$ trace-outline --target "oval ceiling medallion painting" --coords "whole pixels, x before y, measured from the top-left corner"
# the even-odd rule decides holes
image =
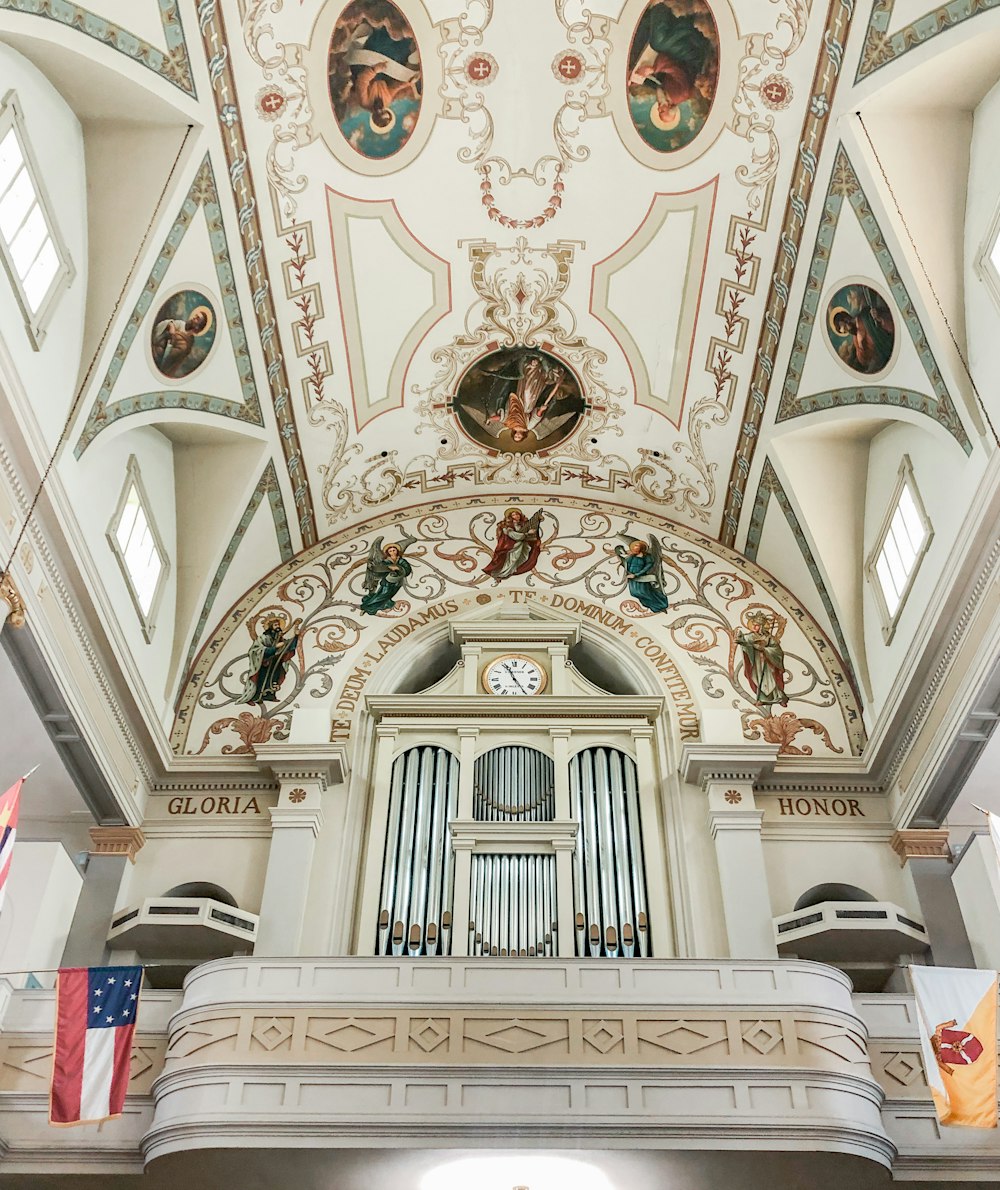
[[[481,446],[493,451],[522,454],[550,450],[566,440],[578,426],[586,407],[579,382],[571,369],[550,353],[538,349],[519,347],[496,350],[476,361],[461,378],[451,406],[465,433]]]
[[[627,84],[629,115],[639,135],[646,144],[658,152],[668,154],[684,148],[700,134],[708,118],[718,88],[720,39],[717,23],[705,0],[655,0],[648,4],[639,19],[629,50]]]
[[[329,47],[328,76],[330,97],[338,129],[356,152],[374,161],[388,158],[399,152],[411,137],[419,116],[422,93],[422,71],[417,43],[410,23],[391,0],[353,0],[343,10],[334,27]]]
[[[207,360],[215,341],[217,325],[214,304],[203,291],[196,289],[183,289],[175,293],[161,304],[151,324],[150,348],[153,365],[162,376],[171,380],[178,380],[189,376]]]
[[[830,344],[837,356],[851,371],[869,376],[883,372],[892,360],[896,344],[896,331],[893,316],[886,299],[872,286],[858,281],[840,286],[827,302],[826,327]]]

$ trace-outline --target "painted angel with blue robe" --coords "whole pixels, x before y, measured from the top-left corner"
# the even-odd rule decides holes
[[[404,556],[406,549],[417,539],[407,536],[383,546],[383,539],[380,535],[373,542],[370,548],[364,581],[365,594],[360,602],[360,609],[363,614],[373,615],[395,607],[395,597],[413,571],[411,565]]]
[[[669,600],[663,588],[663,566],[660,545],[656,537],[650,534],[647,542],[624,533],[619,535],[627,542],[627,546],[615,546],[615,552],[624,568],[630,593],[650,612],[655,613],[667,611]]]

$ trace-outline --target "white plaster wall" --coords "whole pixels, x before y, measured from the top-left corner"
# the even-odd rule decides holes
[[[116,909],[138,906],[146,897],[161,896],[169,889],[186,882],[201,881],[215,883],[230,892],[241,909],[254,913],[259,912],[270,838],[227,838],[207,833],[203,835],[187,834],[149,839],[137,855],[135,864],[128,866],[120,888]]]
[[[1000,876],[995,849],[988,835],[976,835],[952,871],[952,880],[977,966],[982,969],[1000,969]]]
[[[831,882],[852,884],[870,893],[878,900],[890,901],[922,920],[916,893],[908,868],[903,868],[886,840],[863,841],[856,838],[838,839],[832,831],[828,839],[806,840],[802,839],[764,840],[764,853],[774,917],[791,912],[800,896],[815,885]]]
[[[177,568],[177,542],[174,469],[174,448],[169,439],[152,426],[142,426],[119,433],[108,431],[78,460],[65,458],[61,470],[62,481],[96,571],[95,577],[103,586],[121,634],[131,654],[135,659],[151,700],[166,714],[164,697],[173,641]],[[162,541],[170,564],[162,595],[157,606],[151,640],[147,643],[123,573],[106,536],[124,487],[129,458],[135,455],[150,514]]]
[[[80,362],[87,284],[87,206],[83,132],[74,113],[42,73],[16,52],[0,44],[0,101],[13,90],[19,102],[27,135],[48,200],[51,215],[57,225],[75,269],[75,278],[59,297],[39,351],[34,348],[5,269],[0,268],[0,340],[47,447],[54,447],[73,401]]]
[[[949,437],[902,421],[888,426],[872,438],[865,514],[864,557],[867,561],[886,514],[904,454],[910,456],[914,480],[933,530],[933,539],[922,561],[899,618],[892,640],[888,644],[883,641],[881,620],[870,581],[865,577],[863,596],[865,638],[873,696],[873,706],[876,710],[883,704],[895,678],[913,648],[923,647],[917,633],[934,588],[943,576],[964,519],[974,498],[983,468],[982,458],[977,452],[968,458]]]
[[[77,903],[83,877],[59,842],[31,842],[18,839],[15,849],[0,920],[0,970],[7,972],[37,971],[46,972],[58,967]],[[14,975],[9,977],[14,987],[23,987],[26,976]],[[39,979],[46,986],[51,986],[51,976],[40,975]]]
[[[1000,366],[1000,302],[991,294],[976,267],[976,262],[985,242],[994,218],[1000,210],[1000,161],[996,149],[1000,128],[1000,82],[980,102],[974,114],[968,181],[965,226],[965,286],[967,339],[969,363],[981,397],[995,421],[1000,411],[1000,393],[997,389],[996,380]]]

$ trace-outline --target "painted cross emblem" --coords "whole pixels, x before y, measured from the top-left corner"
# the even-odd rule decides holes
[[[558,80],[565,83],[571,82],[578,78],[583,73],[584,63],[582,59],[578,54],[571,52],[564,52],[556,58],[553,64],[553,72]]]

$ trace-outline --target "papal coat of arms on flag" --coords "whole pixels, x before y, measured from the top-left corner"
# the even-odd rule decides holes
[[[912,972],[926,1077],[940,1122],[945,1125],[987,1128],[997,1128],[997,972],[970,969],[913,967]]]

